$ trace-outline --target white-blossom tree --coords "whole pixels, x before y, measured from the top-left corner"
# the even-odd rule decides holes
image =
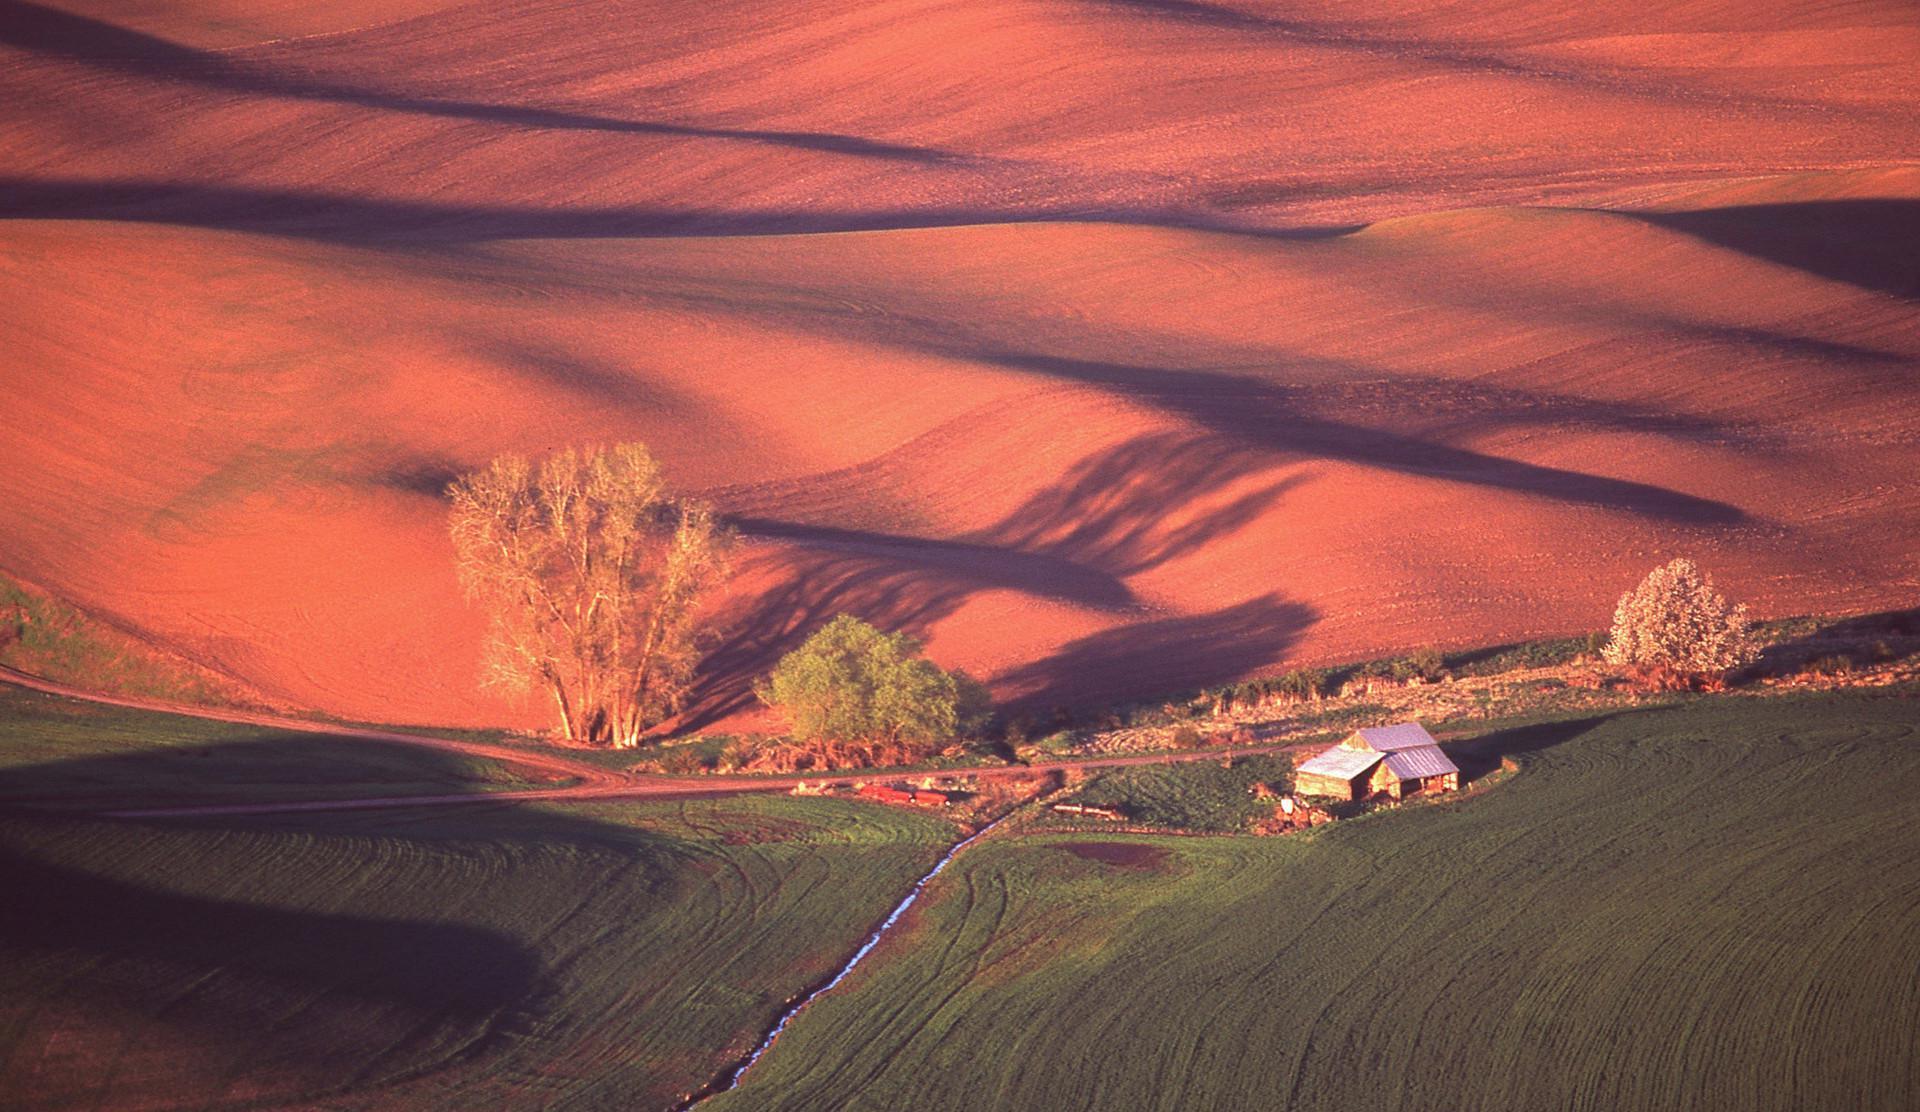
[[[1689,677],[1716,678],[1752,662],[1758,654],[1745,605],[1731,604],[1693,562],[1681,557],[1653,570],[1638,586],[1622,595],[1617,606],[1609,642],[1602,651],[1603,659],[1614,665],[1667,670]]]

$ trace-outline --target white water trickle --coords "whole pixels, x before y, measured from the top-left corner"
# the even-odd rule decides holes
[[[725,1083],[679,1106],[675,1112],[684,1112],[715,1096],[736,1088],[748,1072],[770,1048],[795,1017],[811,1002],[839,985],[879,943],[888,931],[918,899],[927,885],[944,870],[957,855],[1004,821],[1004,815],[950,847],[928,872],[919,878],[905,896],[867,937],[862,944],[827,982],[803,996],[787,1009],[755,1049],[734,1071]]]

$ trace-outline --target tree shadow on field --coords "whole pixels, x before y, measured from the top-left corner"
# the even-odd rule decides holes
[[[1824,657],[1843,658],[1851,664],[1873,664],[1910,656],[1920,651],[1920,607],[1916,607],[1857,615],[1833,621],[1819,621],[1803,633],[1784,637],[1764,647],[1752,671],[1762,674],[1783,674],[1799,670],[1815,659]]]
[[[1169,22],[1228,31],[1258,34],[1307,46],[1381,56],[1398,60],[1416,59],[1427,63],[1476,72],[1540,78],[1560,77],[1557,73],[1540,67],[1526,65],[1486,53],[1468,52],[1420,39],[1374,37],[1344,32],[1331,25],[1242,11],[1228,5],[1200,0],[1101,0],[1106,6]]]
[[[1145,434],[1086,458],[977,537],[981,543],[1026,551],[1039,551],[1117,576],[1141,575],[1247,526],[1303,481],[1300,475],[1254,479],[1273,470],[1275,461],[1247,451],[1231,437],[1168,432]]]
[[[1148,693],[1195,688],[1278,662],[1320,615],[1314,607],[1271,594],[1207,613],[1137,622],[1079,638],[1045,659],[1017,668],[1000,678],[1017,693],[1009,707],[1035,709],[1114,703]]]
[[[77,62],[96,69],[158,81],[193,85],[230,94],[327,102],[408,114],[492,123],[534,129],[607,132],[726,140],[922,165],[969,163],[971,157],[929,147],[830,132],[719,127],[617,118],[586,112],[377,91],[297,72],[280,72],[236,54],[193,48],[110,23],[23,0],[0,0],[0,42],[35,54]]]
[[[1144,366],[1016,351],[975,352],[979,360],[1089,385],[1108,387],[1180,415],[1217,434],[1275,453],[1341,461],[1384,470],[1522,493],[1568,504],[1587,505],[1646,518],[1694,525],[1723,526],[1745,523],[1747,516],[1738,506],[1656,485],[1497,456],[1385,428],[1357,424],[1323,415],[1307,405],[1307,391],[1250,374]],[[1417,404],[1419,390],[1409,390],[1408,403]]]
[[[1245,227],[1178,207],[1088,204],[1076,201],[841,207],[791,205],[681,207],[640,204],[592,205],[563,203],[491,204],[358,196],[340,193],[158,179],[108,180],[0,175],[0,219],[109,220],[234,231],[363,246],[417,245],[448,246],[515,238],[568,239],[801,234],[950,227],[963,225],[1071,222],[1193,228],[1267,239],[1320,238],[1337,230]]]
[[[982,591],[1013,591],[1053,603],[1116,614],[1136,614],[1142,605],[1126,581],[1242,530],[1301,480],[1296,476],[1264,477],[1274,462],[1250,456],[1223,438],[1149,433],[1090,455],[987,528],[951,538],[933,538],[757,518],[732,519],[744,535],[787,542],[783,551],[770,557],[778,583],[720,622],[729,635],[705,660],[693,705],[678,723],[681,729],[697,729],[752,705],[752,683],[815,630],[839,613],[851,613],[885,629],[924,635]],[[1069,690],[1076,681],[1062,673],[1047,685]],[[1156,647],[1142,642],[1136,656],[1150,661]],[[1228,619],[1250,628],[1250,610]]]
[[[1702,92],[1619,73],[1589,68],[1556,68],[1533,60],[1469,49],[1437,39],[1381,35],[1349,31],[1336,22],[1323,22],[1250,12],[1210,0],[1096,0],[1105,6],[1173,23],[1251,35],[1312,48],[1370,56],[1399,63],[1418,62],[1475,76],[1490,75],[1590,86],[1653,100],[1707,101],[1724,106],[1730,94]],[[1791,107],[1820,107],[1791,99],[1747,96],[1739,98],[1749,103]]]
[[[463,474],[463,467],[443,458],[417,457],[381,470],[372,476],[374,485],[403,493],[441,500],[446,500],[453,485]]]
[[[1831,280],[1909,300],[1920,300],[1920,199],[1861,199],[1736,206],[1691,211],[1626,213],[1647,223],[1683,233],[1715,245]]]
[[[651,296],[693,308],[805,329],[812,334],[1007,370],[1060,383],[1093,388],[1178,418],[1218,445],[1229,445],[1283,460],[1325,459],[1691,526],[1720,527],[1748,523],[1748,515],[1739,506],[1661,485],[1496,455],[1451,442],[1461,436],[1522,428],[1555,428],[1659,435],[1694,444],[1740,444],[1750,431],[1718,419],[1640,405],[1493,385],[1389,374],[1376,368],[1255,349],[1223,351],[1214,346],[1168,352],[1165,363],[1087,356],[1114,350],[1113,337],[1097,333],[1068,337],[1061,345],[1074,353],[1016,345],[1013,329],[931,313],[909,301],[885,304],[885,312],[849,312],[825,298],[772,300],[748,285],[690,292],[654,275],[639,274],[634,282]]]
[[[275,1103],[419,1076],[527,1045],[523,1036],[552,1005],[556,974],[527,940],[505,929],[549,891],[556,871],[512,864],[581,860],[553,847],[622,846],[623,884],[658,893],[674,882],[667,863],[686,851],[672,838],[552,813],[487,808],[485,827],[472,827],[470,807],[390,812],[391,819],[339,813],[130,821],[43,809],[112,786],[150,785],[142,806],[165,806],[183,784],[182,761],[213,784],[242,782],[227,801],[258,802],[251,779],[271,764],[300,775],[327,761],[350,768],[365,751],[402,750],[370,765],[370,784],[408,763],[457,794],[467,770],[435,751],[363,740],[280,738],[64,761],[6,770],[0,786],[6,797],[40,799],[44,807],[0,806],[0,1092],[11,1107],[145,1106],[190,1094],[195,1106]],[[598,892],[601,876],[582,874],[580,888]],[[436,857],[449,864],[430,895]],[[204,790],[179,802],[206,803]]]
[[[1463,786],[1475,782],[1500,769],[1505,760],[1544,751],[1568,742],[1612,720],[1644,711],[1630,709],[1610,711],[1590,716],[1532,724],[1492,731],[1464,741],[1444,743],[1443,747],[1461,770]]]
[[[558,346],[518,339],[480,342],[475,345],[477,352],[505,373],[541,385],[559,387],[592,404],[626,413],[649,413],[689,422],[703,417],[703,402],[608,358],[567,351]]]

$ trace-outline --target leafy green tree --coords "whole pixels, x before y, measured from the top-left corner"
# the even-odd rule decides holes
[[[762,701],[789,714],[795,735],[807,740],[883,739],[889,741],[934,741],[975,730],[985,719],[990,705],[985,688],[963,672],[944,670],[919,655],[923,644],[905,633],[886,633],[851,615],[839,615],[778,662],[769,679],[756,690]]]

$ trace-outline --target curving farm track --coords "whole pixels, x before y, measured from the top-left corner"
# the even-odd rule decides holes
[[[498,761],[558,778],[578,779],[583,787],[605,787],[625,783],[632,778],[623,773],[557,755],[527,749],[422,734],[313,720],[259,711],[214,707],[90,691],[0,665],[0,683],[63,697],[114,706],[333,737],[398,743]]]
[[[889,776],[888,769],[798,775],[670,777],[623,772],[528,749],[404,732],[321,722],[261,712],[215,708],[91,692],[0,666],[0,682],[49,694],[122,707],[336,737],[412,745],[521,766],[549,775],[577,779],[580,783],[556,788],[401,796],[388,795],[322,800],[176,805],[157,800],[153,806],[114,809],[103,813],[128,818],[246,815],[543,802],[613,802],[649,798],[691,798],[791,790],[796,784],[842,785]],[[1070,768],[1110,768],[1204,760],[1285,751],[1297,742],[1155,755],[1111,757],[955,770],[969,777],[1018,779]]]

